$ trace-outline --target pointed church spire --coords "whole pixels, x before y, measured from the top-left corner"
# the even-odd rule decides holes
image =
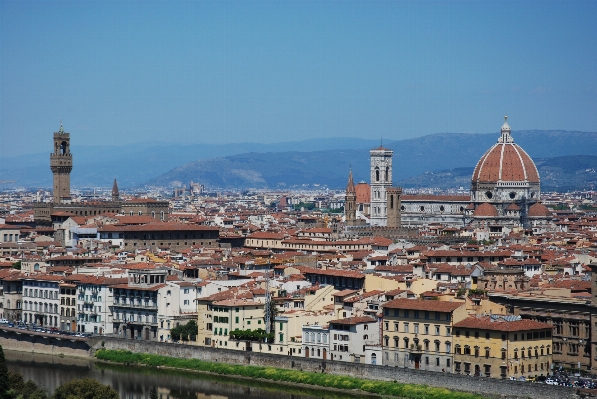
[[[354,193],[355,191],[354,180],[353,182],[352,168],[350,168],[349,176],[348,178],[348,182],[346,190],[347,193]]]
[[[112,200],[114,201],[118,201],[120,200],[119,195],[119,191],[116,178],[114,181],[112,191]]]

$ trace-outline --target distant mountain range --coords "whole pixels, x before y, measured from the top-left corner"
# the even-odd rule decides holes
[[[338,188],[346,186],[348,171],[351,166],[356,181],[369,181],[369,151],[370,147],[361,149],[312,151],[308,152],[291,151],[275,153],[247,153],[218,158],[204,159],[182,165],[149,181],[148,184],[162,186],[175,185],[193,180],[214,187],[231,188],[252,187],[287,188],[316,185]],[[384,146],[394,150],[393,169],[393,181],[405,187],[431,187],[446,188],[469,187],[473,167],[486,150],[497,141],[499,134],[436,134],[418,138],[384,143]],[[539,168],[545,163],[544,181],[548,189],[573,189],[586,188],[592,173],[574,174],[584,168],[577,154],[597,155],[597,133],[554,131],[522,131],[513,133],[515,141],[535,159]],[[575,162],[564,160],[569,154]],[[433,174],[437,171],[444,171],[433,178]],[[587,157],[586,162],[591,163],[591,157]],[[560,157],[551,161],[551,157]],[[571,174],[577,177],[570,179]]]
[[[562,192],[578,190],[595,190],[597,186],[597,156],[591,155],[571,155],[562,157],[534,159],[540,174],[542,191],[557,191]],[[473,166],[433,172],[428,172],[402,180],[398,184],[405,188],[436,188],[443,189],[463,187],[467,189],[470,185],[470,181],[474,168]]]
[[[152,143],[124,146],[77,146],[73,138],[74,167],[71,177],[72,185],[80,187],[109,187],[116,177],[120,187],[131,187],[143,185],[170,186],[187,185],[191,181],[199,182],[210,188],[288,188],[318,185],[333,188],[345,187],[349,168],[352,167],[355,180],[369,181],[369,149],[379,146],[379,141],[348,138],[330,138],[270,144],[246,143],[218,145],[197,144],[183,145]],[[486,134],[440,133],[412,139],[384,142],[383,146],[394,150],[394,181],[406,187],[468,187],[473,167],[486,150],[498,140],[499,132]],[[543,190],[567,190],[592,187],[597,149],[597,133],[560,131],[519,131],[512,133],[515,142],[525,149],[538,165],[542,180]],[[51,187],[51,176],[48,153],[0,159],[0,180],[16,180],[16,187]]]

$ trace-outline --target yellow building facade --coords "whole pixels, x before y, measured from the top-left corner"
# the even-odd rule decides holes
[[[454,324],[454,373],[505,379],[511,377],[515,378],[544,376],[548,375],[552,360],[552,328],[549,324],[528,320],[524,320],[517,316],[488,315],[490,316],[474,315]]]

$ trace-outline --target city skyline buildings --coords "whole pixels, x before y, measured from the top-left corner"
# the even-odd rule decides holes
[[[47,127],[56,125],[61,118],[82,145],[116,145],[165,140],[180,144],[210,142],[275,142],[318,137],[347,137],[401,139],[441,132],[494,132],[491,121],[496,113],[507,113],[520,129],[597,130],[597,79],[592,72],[597,59],[596,28],[593,22],[597,7],[593,2],[494,3],[472,2],[398,2],[350,3],[328,2],[191,3],[139,2],[132,3],[4,2],[0,4],[1,46],[0,153],[1,157],[44,151]]]

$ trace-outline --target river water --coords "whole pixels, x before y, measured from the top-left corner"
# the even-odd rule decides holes
[[[76,378],[92,378],[112,387],[119,392],[121,399],[147,399],[152,388],[156,389],[161,399],[244,399],[249,398],[262,399],[313,399],[317,398],[330,399],[350,398],[354,399],[364,397],[343,392],[339,393],[320,390],[266,383],[257,381],[208,375],[198,373],[106,364],[88,359],[71,358],[11,351],[6,350],[5,353],[8,369],[21,373],[26,381],[30,379],[51,393],[63,383]]]

